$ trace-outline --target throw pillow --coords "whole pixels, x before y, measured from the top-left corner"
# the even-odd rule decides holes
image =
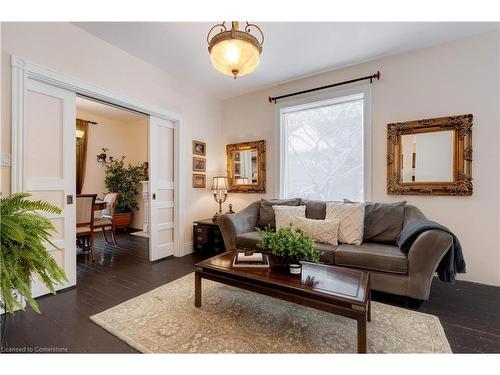
[[[400,201],[402,202],[388,203],[367,203],[365,207],[364,236],[364,241],[375,242],[380,243],[395,244],[402,229],[403,225],[406,201]]]
[[[275,216],[276,230],[286,227],[290,226],[293,217],[305,217],[305,206],[291,206],[275,205],[277,206],[272,206]]]
[[[259,211],[259,216],[258,225],[260,228],[271,227],[273,230],[275,227],[275,218],[274,211],[272,207],[274,205],[296,206],[300,206],[300,198],[295,198],[293,199],[270,199],[272,200],[261,199],[261,203]]]
[[[337,246],[338,244],[338,236],[340,220],[336,219],[328,220],[319,220],[300,217],[296,216],[292,218],[292,226],[303,230],[305,234],[311,237],[315,241],[332,245]]]
[[[326,208],[326,220],[331,220],[336,219],[340,220],[338,239],[339,242],[348,244],[361,245],[363,239],[364,225],[364,211],[365,203],[346,203],[328,202]]]

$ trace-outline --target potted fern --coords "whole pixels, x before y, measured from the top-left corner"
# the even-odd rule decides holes
[[[133,210],[138,209],[137,198],[137,184],[143,179],[144,171],[142,165],[134,165],[130,163],[125,166],[125,155],[120,159],[115,159],[105,165],[105,184],[109,192],[119,193],[117,204],[113,216],[113,221],[116,228],[127,228],[130,224]]]
[[[313,240],[300,229],[291,226],[285,227],[273,232],[269,227],[264,230],[259,230],[260,240],[257,246],[263,250],[271,252],[270,260],[271,266],[276,268],[288,266],[290,274],[301,274],[301,268],[300,261],[307,261],[317,263],[320,261],[320,253],[316,248]]]
[[[31,292],[32,277],[36,276],[55,295],[55,286],[63,281],[67,281],[65,273],[58,265],[46,249],[47,245],[57,248],[50,240],[51,234],[56,231],[50,220],[39,213],[40,211],[55,214],[61,214],[60,208],[42,200],[34,201],[27,199],[31,195],[27,193],[19,193],[0,198],[0,232],[1,238],[0,261],[0,307],[4,312],[2,319],[1,343],[4,344],[7,313],[12,313],[17,309],[24,309],[23,303],[16,295],[24,298],[34,311],[40,313],[40,309]]]

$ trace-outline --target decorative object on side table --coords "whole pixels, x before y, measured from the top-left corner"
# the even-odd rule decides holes
[[[206,176],[203,174],[193,174],[193,188],[206,188]]]
[[[228,214],[234,214],[235,212],[232,208],[233,206],[230,202],[229,205],[229,210],[225,213]]]
[[[218,224],[211,219],[205,219],[194,222],[193,227],[193,248],[195,251],[212,252],[219,252],[224,250],[224,245],[222,235],[220,230]]]
[[[300,261],[307,261],[315,263],[319,263],[320,259],[320,253],[316,248],[313,240],[300,229],[292,227],[284,227],[275,232],[270,229],[259,230],[259,234],[261,238],[257,247],[271,252],[270,260],[272,268],[289,266],[289,272],[296,275],[300,274]]]
[[[213,217],[213,221],[216,221],[218,217],[222,215],[222,204],[226,201],[228,193],[227,192],[228,186],[228,182],[227,177],[223,176],[218,176],[213,178],[212,188],[214,199],[219,205],[219,211],[215,213]]]

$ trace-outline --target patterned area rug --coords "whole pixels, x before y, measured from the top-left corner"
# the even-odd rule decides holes
[[[356,322],[350,319],[213,282],[203,279],[202,308],[194,308],[194,273],[184,277],[93,316],[90,319],[142,353],[356,353]],[[374,302],[372,306],[372,322],[368,322],[368,353],[451,353],[450,347],[438,318],[434,316]]]

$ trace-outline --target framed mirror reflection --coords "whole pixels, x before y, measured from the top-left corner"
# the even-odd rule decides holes
[[[228,180],[229,180],[230,192],[255,192],[261,193],[265,192],[266,176],[265,170],[266,160],[266,147],[264,139],[259,141],[254,141],[226,145]]]
[[[440,195],[471,195],[473,190],[472,183],[472,125],[473,115],[464,115],[387,124],[387,194]]]

